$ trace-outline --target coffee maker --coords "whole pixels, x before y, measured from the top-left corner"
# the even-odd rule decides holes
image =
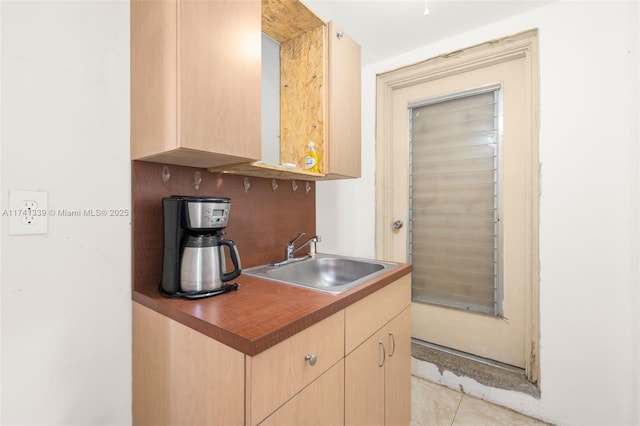
[[[159,290],[164,296],[173,297],[202,298],[237,289],[237,284],[224,284],[238,277],[241,272],[240,260],[237,248],[233,241],[222,239],[229,218],[230,198],[216,197],[172,196],[163,199],[164,246],[162,279]],[[227,246],[234,269],[227,273],[224,250]]]

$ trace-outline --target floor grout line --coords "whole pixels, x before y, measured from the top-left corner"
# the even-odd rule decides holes
[[[450,426],[453,426],[455,422],[456,418],[462,402],[463,397],[464,399],[464,394],[461,394],[461,396],[457,406]]]

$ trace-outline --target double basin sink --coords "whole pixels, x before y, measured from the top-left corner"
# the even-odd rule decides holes
[[[265,265],[247,269],[242,271],[243,274],[268,279],[287,284],[309,288],[333,294],[340,294],[389,271],[398,267],[398,263],[374,260],[359,259],[341,256],[323,254],[319,253],[301,260],[295,259],[295,261],[279,266]]]

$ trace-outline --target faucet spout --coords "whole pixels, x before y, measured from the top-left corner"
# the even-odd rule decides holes
[[[321,241],[321,240],[320,236],[316,235],[316,236],[310,238],[300,246],[294,250],[293,250],[292,254],[296,253],[303,248],[307,246],[309,246],[309,255],[315,255],[316,253],[316,243]]]
[[[310,238],[299,247],[295,248],[295,243],[302,237],[307,234],[300,232],[297,236],[286,244],[285,251],[285,258],[283,261],[272,264],[272,266],[279,266],[283,265],[297,261],[303,260],[307,258],[316,254],[316,243],[321,241],[320,236],[315,236]],[[296,252],[309,245],[309,251],[308,255],[302,257],[296,258],[294,256]]]

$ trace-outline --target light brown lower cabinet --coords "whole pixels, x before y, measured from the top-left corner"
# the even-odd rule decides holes
[[[344,421],[344,359],[340,361],[290,400],[260,424],[266,426],[294,425],[298,426],[313,425],[342,425]]]
[[[411,418],[411,318],[410,307],[406,307],[404,311],[391,321],[386,329],[388,342],[390,346],[387,360],[385,364],[385,425],[409,425]]]
[[[410,421],[411,400],[410,389],[411,378],[410,367],[410,276],[406,276],[346,309],[346,343],[347,351],[345,359],[345,424],[369,426],[378,425],[408,425]]]
[[[345,357],[345,424],[369,426],[378,425],[408,425],[410,420],[410,309],[409,307]]]
[[[257,355],[250,357],[150,309],[138,303],[133,302],[133,425],[351,425],[409,425],[410,418],[410,274]]]
[[[273,413],[283,409],[284,405],[321,376],[332,366],[344,358],[344,309],[255,356],[246,358],[246,425],[257,425]],[[316,415],[325,414],[314,404],[306,408],[307,420],[312,420]],[[327,401],[333,400],[335,395],[329,395],[333,390],[320,387],[325,394],[316,396],[318,400]],[[275,418],[283,418],[280,413]]]
[[[142,305],[134,302],[133,307],[133,424],[154,426],[173,425],[244,425],[244,383],[245,355],[227,346]]]

